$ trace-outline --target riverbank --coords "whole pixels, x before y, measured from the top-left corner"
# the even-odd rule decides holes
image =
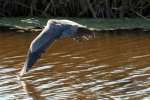
[[[135,32],[150,32],[150,21],[148,20],[143,19],[139,18],[129,19],[130,18],[118,19],[98,19],[76,18],[68,18],[66,19],[72,20],[84,25],[88,26],[88,27],[93,29],[97,33],[119,33],[126,32],[126,31],[130,33]],[[44,24],[45,26],[48,19],[49,18],[0,18],[0,32],[16,32],[20,33],[27,32],[39,32],[43,29],[41,27],[33,25],[30,21],[32,20],[37,21],[41,24],[40,25],[44,27]],[[57,19],[61,19],[63,18],[59,18]]]

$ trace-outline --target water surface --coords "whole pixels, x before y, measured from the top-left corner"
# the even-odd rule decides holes
[[[27,51],[31,41],[37,34],[24,33],[26,34],[5,33],[1,33],[0,36],[0,99],[5,100],[99,100],[143,100],[150,100],[150,39],[150,35],[146,34],[140,35],[135,34],[133,35],[116,35],[98,36],[94,39],[86,41],[79,43],[70,39],[62,39],[55,42],[53,46],[49,49],[35,65],[31,71],[25,75],[23,80],[19,81],[16,76],[23,66]]]

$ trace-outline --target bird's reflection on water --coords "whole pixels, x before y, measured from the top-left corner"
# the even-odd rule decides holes
[[[42,92],[41,92],[35,88],[37,87],[33,85],[32,82],[32,81],[25,80],[21,80],[20,83],[24,90],[27,95],[29,96],[34,100],[44,100],[46,99],[42,96]]]

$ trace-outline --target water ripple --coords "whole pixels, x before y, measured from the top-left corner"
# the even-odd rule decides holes
[[[101,36],[89,41],[86,41],[81,43],[77,43],[69,39],[66,39],[58,41],[46,52],[38,62],[34,65],[32,69],[21,78],[19,81],[16,76],[23,66],[26,55],[27,49],[33,37],[32,35],[28,36],[16,35],[10,37],[0,37],[1,41],[1,44],[9,44],[7,45],[0,45],[0,99],[7,100],[60,100],[58,99],[67,100],[130,100],[149,100],[150,90],[149,86],[150,80],[150,69],[149,65],[150,57],[149,35],[136,36],[132,35],[126,36],[119,35],[109,36]]]

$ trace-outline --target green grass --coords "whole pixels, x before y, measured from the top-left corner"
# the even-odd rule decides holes
[[[77,22],[81,24],[86,25],[89,27],[100,29],[111,29],[126,28],[139,28],[150,29],[150,21],[143,19],[138,18],[134,18],[130,19],[132,18],[116,19],[99,19],[83,18],[67,18],[65,19],[69,19]],[[29,27],[33,26],[32,25],[27,23],[24,23],[20,20],[24,20],[29,18],[30,17],[23,18],[17,17],[15,18],[0,18],[0,25],[3,26],[13,26],[26,27],[24,28]],[[45,25],[48,19],[49,18],[38,18],[34,17],[34,18],[39,20],[43,26],[44,25]],[[57,18],[60,19],[62,18]]]

